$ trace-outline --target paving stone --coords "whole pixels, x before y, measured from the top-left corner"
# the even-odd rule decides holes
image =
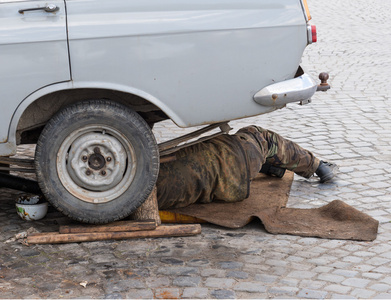
[[[373,270],[375,272],[389,274],[391,274],[391,267],[380,266]]]
[[[373,273],[363,273],[362,276],[366,278],[374,279],[378,279],[384,276],[383,274],[379,273],[375,273],[371,272]]]
[[[391,290],[391,286],[390,285],[378,283],[379,284],[373,284],[375,285],[368,286],[368,288],[379,292],[385,292]]]
[[[312,269],[313,267],[314,266],[302,263],[290,263],[289,267],[292,269],[297,270],[304,271],[308,271]]]
[[[334,269],[326,266],[318,266],[314,268],[313,267],[312,271],[318,273],[322,274],[323,273],[327,273],[332,271]]]
[[[382,280],[381,278],[381,282],[383,282],[387,284],[391,285],[391,277],[389,276],[384,277]]]
[[[161,261],[162,262],[166,264],[175,265],[182,265],[184,264],[183,260],[181,260],[173,258],[162,258]]]
[[[284,278],[279,281],[280,285],[284,286],[297,287],[297,286],[299,282],[299,280],[297,279],[288,278]]]
[[[232,271],[228,272],[227,276],[232,278],[243,279],[247,279],[249,276],[249,274],[245,272],[239,271]]]
[[[94,263],[103,263],[112,262],[116,260],[116,257],[112,254],[101,254],[99,255],[95,255],[90,258]]]
[[[297,256],[290,256],[286,258],[286,261],[295,262],[302,262],[306,259],[305,258]]]
[[[358,273],[359,272],[355,271],[339,269],[340,270],[335,270],[332,274],[340,275],[346,277],[355,277]]]
[[[223,262],[219,262],[220,267],[223,269],[238,269],[242,267],[243,265],[243,263],[231,261],[225,261]]]
[[[187,275],[194,274],[198,272],[198,270],[197,268],[189,267],[168,267],[166,268],[159,268],[157,271],[158,274],[171,275]]]
[[[372,291],[364,289],[354,289],[351,293],[352,296],[362,299],[366,299],[371,298],[377,293],[374,291]]]
[[[204,299],[209,298],[208,295],[209,290],[206,288],[193,288],[189,287],[191,288],[185,288],[182,295],[182,298],[197,299]]]
[[[357,278],[349,278],[345,280],[340,284],[353,287],[362,288],[366,286],[370,283],[370,280]]]
[[[219,278],[215,278],[209,277],[211,278],[207,278],[205,282],[205,286],[208,287],[216,288],[229,289],[233,287],[233,285],[237,282],[233,279],[227,279]]]
[[[170,286],[170,278],[166,277],[150,277],[146,279],[146,285],[151,288],[161,287]]]
[[[218,299],[235,299],[236,297],[236,293],[230,290],[224,290],[218,289],[220,290],[214,290],[210,293],[213,298]]]
[[[149,289],[141,289],[143,290],[137,289],[130,289],[126,294],[126,299],[151,299],[154,297],[153,292]]]
[[[363,259],[359,257],[353,256],[347,256],[345,257],[341,260],[348,262],[357,263],[361,263]]]
[[[146,288],[145,284],[142,281],[138,280],[121,280],[119,281],[107,281],[106,284],[106,292],[110,293],[117,292],[123,292],[129,289],[142,289]]]
[[[225,270],[215,269],[202,269],[201,272],[201,276],[206,277],[224,277],[226,276],[226,272]]]
[[[323,299],[326,297],[327,293],[327,292],[312,290],[306,289],[301,289],[297,295],[300,298],[319,299]]]
[[[271,283],[275,282],[278,278],[279,277],[271,275],[263,274],[258,274],[255,276],[255,280],[258,281],[266,283]]]
[[[160,299],[179,299],[181,294],[179,289],[175,288],[160,288],[155,290],[155,298]]]
[[[200,284],[201,280],[201,277],[197,277],[181,276],[183,277],[178,277],[174,278],[173,283],[173,285],[180,287],[196,287]]]
[[[343,294],[332,294],[330,298],[331,299],[358,299],[358,298],[351,296],[347,296]]]
[[[266,292],[267,288],[266,287],[259,284],[260,283],[252,282],[240,282],[235,285],[234,288],[235,291],[239,291],[251,293],[262,293]]]
[[[330,285],[329,285],[324,288],[325,291],[334,292],[332,293],[347,294],[350,290],[351,292],[352,288],[347,286],[340,285],[334,284]]]
[[[299,282],[299,287],[302,288],[304,288],[312,290],[319,290],[323,289],[323,287],[329,282],[318,280],[311,280],[303,279],[305,280],[301,280],[300,284]]]
[[[372,272],[373,268],[374,270],[376,266],[360,264],[355,265],[352,269],[355,270],[357,270],[359,272]]]
[[[282,267],[286,267],[288,264],[287,262],[280,260],[268,259],[270,260],[266,260],[265,263],[272,266]]]
[[[111,294],[106,294],[104,297],[104,299],[123,299],[122,295],[118,293],[113,293]]]
[[[289,272],[288,277],[303,279],[309,279],[317,275],[315,274],[317,273],[306,271],[294,271],[290,273]]]
[[[377,266],[385,264],[389,262],[389,259],[378,257],[374,257],[367,261],[367,263],[372,265]]]
[[[192,259],[194,260],[190,260],[187,265],[189,266],[196,267],[202,267],[200,266],[204,267],[210,264],[209,260],[205,259]]]
[[[307,262],[318,265],[325,266],[330,266],[332,262],[336,260],[337,258],[333,256],[321,256],[323,257],[311,258],[313,259],[308,259]]]
[[[379,294],[373,297],[373,299],[391,299],[391,293],[383,293]]]
[[[267,291],[271,294],[284,295],[295,296],[299,290],[299,289],[295,287],[285,286],[276,286],[271,288]]]

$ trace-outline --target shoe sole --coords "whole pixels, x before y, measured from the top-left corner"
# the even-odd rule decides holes
[[[336,176],[336,173],[338,169],[338,167],[335,167],[331,170],[333,171],[329,173],[326,177],[321,179],[320,182],[320,183],[324,183],[329,181]]]

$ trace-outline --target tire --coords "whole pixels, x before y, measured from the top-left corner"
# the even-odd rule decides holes
[[[136,210],[149,196],[156,182],[159,169],[159,155],[155,138],[147,123],[135,112],[127,107],[116,103],[104,100],[94,100],[74,104],[60,111],[47,123],[38,140],[35,157],[37,179],[44,195],[55,208],[70,218],[84,223],[101,224],[118,220],[126,217]]]

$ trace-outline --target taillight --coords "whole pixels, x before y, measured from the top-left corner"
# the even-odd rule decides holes
[[[313,43],[317,42],[317,32],[316,27],[315,25],[311,25],[311,29],[312,43]]]
[[[307,0],[302,0],[302,2],[304,6],[305,11],[306,13],[307,21],[311,20],[311,17],[310,12],[308,6]]]
[[[308,25],[307,28],[307,32],[308,42],[309,44],[317,42],[317,33],[316,26],[314,25]]]

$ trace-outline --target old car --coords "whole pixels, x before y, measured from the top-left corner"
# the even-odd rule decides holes
[[[310,16],[306,0],[87,0],[0,0],[0,84],[2,96],[0,116],[0,157],[13,157],[19,144],[36,144],[35,171],[39,185],[44,195],[53,206],[71,218],[88,223],[105,223],[126,217],[142,204],[152,191],[158,175],[160,157],[169,153],[167,147],[158,147],[151,129],[156,122],[169,119],[181,127],[214,124],[221,127],[230,120],[268,113],[284,106],[290,102],[307,102],[316,91],[317,83],[299,67],[305,46],[316,41],[316,27],[309,24]]]

